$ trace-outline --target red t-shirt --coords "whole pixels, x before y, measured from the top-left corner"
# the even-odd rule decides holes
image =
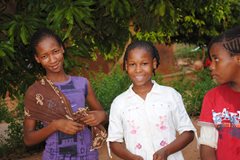
[[[218,160],[240,160],[240,92],[233,91],[226,83],[210,90],[205,96],[203,101],[202,108],[199,120],[200,123],[205,123],[214,124],[218,131],[219,135],[217,149],[216,153]]]

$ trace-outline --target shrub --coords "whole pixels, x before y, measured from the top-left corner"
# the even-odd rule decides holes
[[[23,95],[18,95],[17,100],[18,98],[18,104],[15,109],[11,113],[9,112],[7,107],[5,104],[1,103],[1,107],[0,116],[1,120],[4,121],[8,123],[8,127],[6,131],[5,132],[5,136],[0,137],[0,157],[6,157],[6,159],[18,159],[22,157],[22,153],[24,153],[29,152],[29,153],[38,151],[43,149],[44,143],[44,142],[32,147],[26,147],[23,141],[23,126],[24,110]],[[41,123],[37,123],[37,127],[40,128],[42,127]]]
[[[9,111],[7,106],[4,100],[1,99],[0,104],[0,123],[3,122],[7,122],[8,123],[13,120],[10,112]]]
[[[109,112],[111,103],[112,103],[113,99],[128,88],[131,83],[126,73],[122,71],[120,67],[116,67],[118,68],[113,72],[111,74],[99,73],[93,77],[93,76],[89,79],[91,79],[91,83],[98,99],[103,106],[105,110],[105,111]]]
[[[171,82],[169,84],[177,90],[182,95],[185,106],[187,111],[190,116],[197,116],[200,114],[202,102],[203,98],[207,91],[216,86],[215,82],[212,80],[208,69],[204,69],[203,71],[193,73],[195,74],[194,78],[183,75],[178,78],[178,79]]]
[[[14,149],[14,153],[21,152],[24,150],[23,137],[23,115],[24,114],[20,115],[21,111],[22,113],[21,109],[16,109],[19,108],[23,108],[23,102],[22,98],[18,97],[19,98],[19,102],[18,105],[14,111],[10,113],[7,108],[6,114],[7,113],[8,114],[4,117],[1,118],[3,118],[2,121],[4,121],[8,123],[8,129],[4,132],[8,135],[5,137],[0,137],[1,144],[0,147],[0,155],[1,157],[6,156],[12,152]]]

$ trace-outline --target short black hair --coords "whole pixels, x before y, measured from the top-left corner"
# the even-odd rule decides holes
[[[47,28],[39,28],[32,36],[30,41],[30,45],[32,53],[35,54],[36,54],[36,47],[39,43],[40,42],[45,38],[47,37],[51,37],[55,39],[59,45],[63,47],[65,51],[65,48],[63,42],[60,37],[51,30]]]
[[[214,37],[210,42],[208,46],[208,54],[210,58],[210,54],[209,51],[213,44],[216,43],[222,43],[223,47],[228,51],[231,56],[237,55],[240,54],[240,26],[236,26],[232,28],[228,30],[227,30],[218,36]]]
[[[155,58],[157,63],[156,68],[159,66],[160,62],[160,57],[158,51],[155,46],[154,46],[152,42],[148,41],[142,41],[138,40],[136,41],[135,41],[128,45],[128,47],[126,49],[123,60],[123,70],[125,70],[126,61],[128,60],[128,55],[130,51],[136,48],[142,48],[144,49],[151,54],[153,59]],[[153,71],[153,72],[155,76],[155,68]]]

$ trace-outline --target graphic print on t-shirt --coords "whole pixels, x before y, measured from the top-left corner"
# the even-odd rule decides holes
[[[213,110],[212,109],[213,122],[220,133],[223,128],[232,128],[228,131],[230,131],[230,133],[233,137],[240,138],[240,111],[234,112],[229,112],[227,108],[223,108],[222,112],[216,112]]]

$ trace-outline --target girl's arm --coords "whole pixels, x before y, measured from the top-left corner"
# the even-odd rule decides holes
[[[24,143],[27,145],[34,145],[39,143],[45,140],[48,136],[57,131],[60,131],[67,134],[72,134],[70,135],[76,134],[76,133],[84,128],[84,125],[82,124],[77,123],[70,120],[65,119],[61,119],[53,121],[43,128],[38,130],[35,130],[36,124],[36,120],[25,118],[24,121]]]
[[[107,114],[104,110],[102,106],[96,97],[96,96],[88,80],[88,94],[86,98],[86,99],[91,111],[87,112],[89,113],[89,115],[81,119],[83,121],[88,125],[93,126],[95,126],[101,123],[106,122],[106,121],[108,118]]]
[[[202,127],[201,125],[200,132],[199,142],[200,144],[200,156],[202,160],[216,160],[216,152],[215,152],[217,148],[218,138],[218,130],[213,126],[207,126],[203,125]]]
[[[124,144],[119,142],[110,142],[110,147],[112,152],[119,157],[125,160],[145,160],[142,157],[131,153],[131,152],[127,150]]]
[[[183,133],[178,136],[177,137],[175,140],[163,148],[154,153],[153,158],[153,160],[167,160],[167,157],[172,154],[178,151],[179,151],[188,145],[194,138],[194,132],[192,131],[184,131]]]
[[[200,154],[201,160],[216,160],[216,154],[215,149],[209,146],[205,145],[200,145]]]

